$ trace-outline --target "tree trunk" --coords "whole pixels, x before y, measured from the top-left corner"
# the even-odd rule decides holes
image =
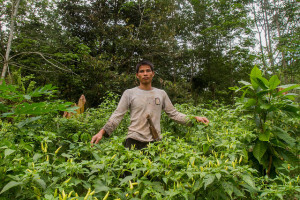
[[[265,59],[263,47],[262,40],[261,32],[258,25],[258,20],[256,14],[257,16],[256,11],[256,9],[254,3],[252,3],[252,5],[254,16],[254,20],[259,36],[260,49],[262,62],[263,62],[264,69],[265,71],[267,70],[267,66],[268,66],[266,62],[266,59]]]
[[[12,13],[10,27],[10,32],[8,41],[7,46],[6,53],[5,55],[3,68],[0,81],[0,83],[1,85],[4,79],[5,79],[6,73],[8,69],[9,53],[10,55],[12,41],[13,39],[14,30],[15,26],[15,19],[17,15],[18,8],[19,6],[20,0],[16,0],[16,2],[12,10]]]
[[[280,51],[282,55],[282,64],[283,78],[286,85],[288,81],[288,75],[284,72],[286,72],[287,68],[286,58],[284,50],[280,50]],[[279,9],[277,8],[275,13],[275,17],[274,17],[276,25],[278,36],[280,38],[282,34],[281,33],[281,29],[279,21]],[[279,46],[281,46],[281,43],[279,39]],[[274,0],[274,5],[276,5],[276,1]]]
[[[269,22],[268,14],[269,4],[267,0],[261,0],[261,5],[263,17],[263,24],[265,35],[266,46],[268,53],[268,57],[270,62],[271,68],[272,70],[272,66],[273,68],[275,64],[274,62],[273,51],[272,47],[271,34],[271,30],[272,32]]]

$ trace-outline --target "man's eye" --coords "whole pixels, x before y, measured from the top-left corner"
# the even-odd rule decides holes
[[[145,71],[147,72],[151,72],[150,68],[149,70]]]

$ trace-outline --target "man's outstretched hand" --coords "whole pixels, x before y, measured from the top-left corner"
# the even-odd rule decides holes
[[[93,144],[98,144],[99,142],[102,138],[105,133],[105,130],[103,129],[101,129],[97,134],[93,136],[91,142],[90,142],[93,147]]]
[[[209,120],[205,117],[194,116],[196,117],[194,118],[198,121],[196,122],[201,122],[205,124],[206,125],[210,124],[209,123]]]

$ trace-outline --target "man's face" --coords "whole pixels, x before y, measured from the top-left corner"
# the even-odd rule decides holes
[[[139,80],[141,84],[150,84],[154,76],[154,72],[152,71],[150,66],[146,65],[141,65],[139,68],[139,70],[137,74],[136,72],[136,76]]]

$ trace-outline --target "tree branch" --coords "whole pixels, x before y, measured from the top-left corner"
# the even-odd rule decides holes
[[[22,52],[17,54],[16,54],[8,59],[10,60],[15,57],[18,56],[25,54],[36,54],[42,57],[46,62],[55,67],[63,71],[70,72],[77,75],[76,73],[64,66],[64,67],[68,69],[65,69],[61,67],[60,67],[52,62],[48,59],[40,52]],[[63,64],[58,62],[59,61],[55,61],[59,63],[59,64],[63,65]]]

